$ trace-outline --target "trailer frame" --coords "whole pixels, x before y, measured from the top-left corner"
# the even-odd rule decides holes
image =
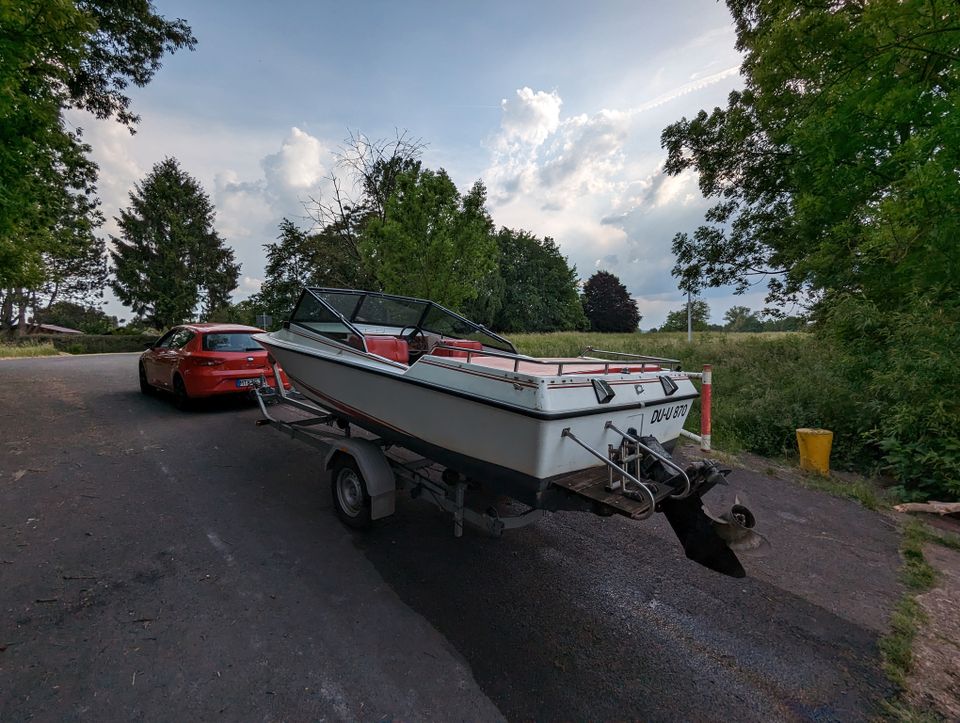
[[[451,470],[441,469],[437,463],[425,457],[402,461],[393,451],[404,448],[377,437],[355,437],[352,433],[351,424],[336,414],[309,401],[294,391],[285,391],[277,367],[273,363],[273,373],[277,383],[275,387],[269,386],[263,376],[255,386],[254,395],[263,416],[256,421],[257,426],[271,426],[292,438],[319,450],[323,455],[323,469],[331,470],[340,455],[345,455],[355,462],[370,502],[370,521],[381,519],[394,515],[398,493],[405,489],[411,499],[423,497],[454,517],[454,537],[461,538],[465,521],[493,536],[499,536],[506,530],[519,528],[536,522],[544,516],[545,510],[533,507],[518,515],[501,516],[494,505],[481,512],[465,504],[469,482]],[[271,408],[292,408],[311,416],[289,420],[270,413]],[[334,493],[334,505],[340,507]],[[331,486],[337,483],[331,478]]]

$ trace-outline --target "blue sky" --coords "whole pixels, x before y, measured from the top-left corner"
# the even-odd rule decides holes
[[[646,328],[660,324],[668,311],[683,305],[671,269],[670,242],[675,232],[695,228],[706,206],[692,174],[670,179],[661,173],[660,132],[670,122],[725,103],[726,95],[740,84],[734,32],[726,6],[709,0],[662,2],[312,2],[193,2],[162,0],[154,3],[161,15],[186,18],[199,41],[196,51],[169,56],[151,84],[133,92],[135,110],[143,117],[137,134],[75,113],[70,120],[83,127],[101,169],[101,196],[110,219],[127,203],[127,192],[164,156],[173,156],[202,183],[218,208],[217,227],[243,263],[236,299],[255,293],[264,274],[263,244],[273,240],[284,215],[308,226],[302,201],[328,192],[325,179],[334,168],[334,153],[351,129],[379,139],[402,129],[428,143],[423,161],[430,167],[444,167],[463,190],[480,177],[489,189],[489,209],[495,223],[553,236],[584,279],[601,267],[618,274],[638,301]],[[735,298],[725,289],[707,293],[715,321],[734,303],[762,308],[762,291]],[[111,298],[108,311],[128,318],[130,313]]]

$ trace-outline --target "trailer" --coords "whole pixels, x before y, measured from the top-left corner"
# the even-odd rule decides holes
[[[493,536],[537,522],[547,511],[578,510],[605,516],[617,514],[641,521],[661,511],[677,535],[687,557],[717,572],[734,577],[746,576],[736,551],[754,551],[769,544],[754,530],[755,516],[738,497],[729,512],[714,516],[702,501],[701,495],[717,484],[725,484],[729,470],[720,469],[714,461],[705,459],[682,468],[654,437],[641,437],[634,429],[622,430],[608,420],[604,426],[621,437],[620,443],[603,450],[592,448],[566,427],[561,435],[594,456],[602,465],[549,478],[536,507],[459,472],[361,427],[335,411],[325,409],[297,392],[284,390],[276,360],[270,360],[276,385],[270,387],[263,376],[253,390],[262,414],[256,425],[272,427],[321,451],[323,468],[330,472],[331,494],[336,514],[349,528],[367,529],[374,521],[393,516],[400,491],[412,499],[423,497],[454,517],[454,537],[461,538],[465,521]],[[511,498],[509,514],[503,510],[503,500]]]
[[[318,450],[322,456],[322,467],[330,472],[332,501],[337,515],[348,527],[366,529],[376,520],[388,517],[394,514],[398,493],[404,491],[410,499],[424,498],[453,516],[453,536],[462,537],[464,521],[493,536],[499,536],[506,530],[520,528],[538,521],[545,514],[543,509],[530,508],[517,514],[504,515],[499,512],[498,499],[487,499],[480,510],[466,504],[470,481],[429,459],[414,454],[387,441],[359,430],[359,437],[351,424],[337,415],[319,407],[294,391],[285,391],[282,384],[275,388],[268,386],[263,378],[253,391],[262,415],[255,424],[271,427]]]

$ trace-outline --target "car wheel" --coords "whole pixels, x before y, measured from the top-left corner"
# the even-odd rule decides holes
[[[175,407],[182,411],[186,411],[190,409],[191,405],[191,401],[182,378],[178,374],[173,381],[173,402]]]
[[[144,366],[141,362],[139,365],[139,377],[140,391],[146,395],[152,395],[156,389],[148,383]]]
[[[331,487],[333,502],[337,515],[344,524],[355,529],[365,529],[371,526],[371,516],[370,499],[366,489],[365,481],[354,460],[342,454],[334,463],[331,473]]]

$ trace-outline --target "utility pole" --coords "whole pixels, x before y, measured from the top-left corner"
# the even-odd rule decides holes
[[[691,296],[691,292],[688,288],[687,299],[687,337],[688,343],[692,343],[692,313]]]

